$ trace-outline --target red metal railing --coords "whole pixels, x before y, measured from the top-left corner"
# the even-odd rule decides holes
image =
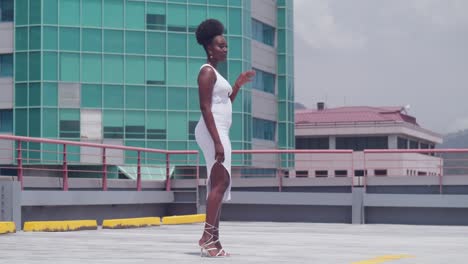
[[[141,191],[144,176],[162,176],[165,182],[165,189],[169,191],[171,187],[171,173],[174,173],[174,168],[193,167],[198,167],[198,151],[180,150],[165,150],[128,146],[71,141],[6,135],[0,135],[0,141],[11,142],[11,147],[0,148],[0,169],[16,170],[17,179],[21,182],[21,186],[23,190],[26,173],[30,175],[48,173],[58,177],[57,173],[61,173],[62,183],[62,188],[65,192],[70,188],[69,183],[70,175],[79,173],[83,175],[90,174],[94,176],[98,175],[101,179],[103,191],[108,190],[109,166],[124,166],[136,167],[136,190]],[[199,178],[198,169],[189,175],[182,175],[181,177]],[[31,143],[42,145],[41,150],[22,146],[31,146]],[[50,148],[51,144],[57,150],[45,150],[46,143]],[[161,171],[160,175],[156,175],[151,169]],[[72,147],[79,148],[80,152],[72,151]],[[86,166],[98,166],[103,168],[86,168]],[[178,157],[172,162],[170,157]],[[143,169],[150,171],[144,174]],[[80,160],[75,159],[80,154]],[[161,157],[151,157],[157,154]],[[113,173],[119,175],[118,171]],[[62,168],[57,169],[58,165]]]
[[[461,175],[468,176],[468,149],[388,149],[386,150],[366,150],[359,152],[348,150],[233,150],[232,155],[232,174],[234,181],[243,181],[243,186],[254,187],[258,184],[273,187],[280,191],[286,187],[311,184],[315,186],[322,184],[329,186],[331,181],[335,186],[346,184],[352,187],[361,186],[368,187],[370,178],[373,185],[379,184],[380,179],[391,179],[393,183],[403,176],[413,179],[417,176],[430,176],[438,180],[439,190],[441,194],[445,183],[443,177]],[[76,177],[85,175],[101,180],[99,188],[105,191],[112,187],[121,172],[132,178],[128,183],[139,192],[146,187],[141,182],[150,181],[160,181],[161,189],[171,190],[171,176],[177,175],[178,179],[197,179],[197,184],[200,177],[199,155],[198,151],[177,150],[173,151],[126,146],[5,135],[0,135],[0,142],[10,142],[10,147],[6,144],[0,144],[0,169],[13,172],[23,189],[25,180],[33,178],[27,176],[54,176],[61,179],[60,188],[65,191],[76,188],[73,184]]]

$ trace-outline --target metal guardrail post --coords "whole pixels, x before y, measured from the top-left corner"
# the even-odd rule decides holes
[[[141,151],[137,151],[137,191],[141,191],[142,186],[141,185]]]
[[[439,167],[440,165],[439,180],[439,193],[442,194],[443,192],[443,181],[442,177],[443,173],[443,159],[441,155],[440,158],[440,163]]]
[[[21,144],[22,144],[21,140],[17,140],[18,147],[17,148],[17,169],[18,181],[19,181],[21,186],[21,190],[23,190],[24,186],[23,179],[23,175],[22,158],[22,148]]]
[[[106,148],[103,148],[102,161],[102,189],[103,191],[107,191],[107,169],[106,152]]]
[[[355,184],[355,176],[354,161],[354,152],[352,152],[351,155],[351,168],[352,182],[351,186],[352,190],[354,190]]]
[[[170,191],[171,189],[170,171],[170,153],[166,153],[166,191]]]
[[[199,153],[197,153],[196,156],[196,201],[197,213],[198,211],[200,206],[200,202],[199,185]]]
[[[363,154],[363,165],[364,177],[363,175],[364,179],[364,193],[368,192],[367,191],[367,184],[368,174],[369,174],[367,169],[366,156],[366,152],[364,149]]]
[[[67,145],[65,144],[63,144],[63,189],[64,191],[68,191],[69,188],[68,183],[68,175],[67,158]]]
[[[282,168],[283,166],[282,161],[283,163],[282,157],[282,153],[278,153],[279,167],[280,168],[276,170],[276,175],[278,179],[278,191],[281,192],[282,192],[283,180],[283,173]]]

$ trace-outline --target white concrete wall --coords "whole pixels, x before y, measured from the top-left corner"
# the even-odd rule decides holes
[[[277,109],[277,100],[275,96],[271,94],[253,89],[252,92],[252,114],[254,117],[263,119],[267,120],[276,121],[278,116]]]
[[[97,140],[98,142],[102,140],[102,110],[82,109],[80,112],[81,119],[80,123],[81,130],[80,135],[82,140]]]
[[[0,80],[0,109],[9,109],[13,108],[13,78],[11,77],[1,77]]]
[[[0,23],[0,54],[6,54],[13,53],[13,35],[14,37],[13,30],[13,23]]]
[[[0,79],[0,109],[8,109],[13,108],[13,77],[4,77]],[[13,23],[0,23],[0,54],[10,54],[14,52],[13,45]]]
[[[10,140],[0,140],[0,160],[1,164],[13,164],[14,162],[14,141]],[[9,133],[4,133],[2,134],[11,135],[10,133]]]
[[[251,1],[251,13],[252,17],[259,21],[260,21],[273,27],[276,27],[277,23],[277,16],[276,9],[277,5],[276,4],[276,0],[255,0]]]
[[[277,122],[278,110],[276,95],[257,90],[252,89],[252,116],[258,118]],[[277,69],[277,59],[276,48],[264,44],[257,41],[253,40],[251,44],[252,54],[252,67],[276,75]],[[277,13],[276,0],[251,0],[252,18],[276,28],[277,22]],[[253,167],[266,168],[273,168],[277,167],[278,160],[278,155],[274,154],[254,154],[252,157],[252,163]],[[252,139],[252,149],[277,149],[277,142],[258,139]],[[275,82],[275,94],[277,90],[277,85]]]
[[[391,177],[400,176],[410,176],[408,170],[424,172],[428,175],[439,175],[443,164],[441,159],[437,157],[416,153],[367,153],[364,160],[364,152],[353,152],[353,154],[323,153],[299,154],[295,154],[295,171],[308,171],[309,177],[315,177],[315,170],[328,170],[328,177],[335,177],[335,170],[347,170],[348,177],[353,176],[353,170],[362,170],[367,167],[368,172],[368,176],[375,176],[375,170],[387,170],[387,176]],[[295,173],[291,173],[291,177],[295,177]]]
[[[276,49],[272,47],[257,41],[252,40],[251,44],[252,58],[252,67],[274,74],[276,74],[277,62]]]

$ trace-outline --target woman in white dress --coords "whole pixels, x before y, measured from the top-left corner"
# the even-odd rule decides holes
[[[203,233],[199,243],[202,255],[211,256],[229,256],[224,250],[219,240],[219,223],[221,212],[222,202],[230,200],[231,178],[231,146],[229,136],[229,131],[232,119],[232,104],[241,86],[250,81],[255,74],[252,70],[241,73],[232,87],[216,69],[218,63],[227,60],[227,42],[223,35],[224,27],[218,20],[209,19],[202,22],[198,27],[196,33],[197,42],[205,49],[207,56],[207,63],[201,66],[198,79],[200,108],[202,115],[195,129],[196,140],[203,153],[206,162],[207,174],[207,193],[206,220]]]

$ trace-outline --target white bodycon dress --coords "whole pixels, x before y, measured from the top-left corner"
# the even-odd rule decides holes
[[[229,136],[229,132],[232,121],[232,105],[229,96],[232,92],[232,88],[228,82],[215,68],[208,64],[203,64],[200,69],[204,67],[211,67],[214,69],[216,76],[216,81],[213,88],[212,101],[211,109],[219,136],[224,149],[225,159],[222,164],[225,168],[231,178],[231,144]],[[197,142],[203,153],[206,162],[207,176],[207,197],[211,188],[210,179],[212,167],[215,163],[215,153],[214,142],[208,130],[204,121],[203,116],[202,115],[195,129],[195,137]],[[231,199],[231,180],[229,186],[224,195],[223,201],[227,201]]]

